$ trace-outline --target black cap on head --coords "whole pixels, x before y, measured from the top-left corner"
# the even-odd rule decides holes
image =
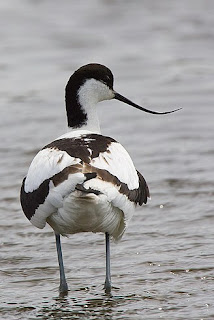
[[[77,70],[76,70],[69,80],[67,85],[68,87],[71,81],[73,86],[74,81],[76,85],[80,86],[88,79],[95,79],[101,81],[107,85],[110,89],[113,89],[113,82],[114,80],[113,75],[110,69],[103,65],[94,63],[93,63],[82,66]]]

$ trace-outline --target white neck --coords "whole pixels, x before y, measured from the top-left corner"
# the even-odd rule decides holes
[[[88,130],[96,133],[100,133],[100,126],[96,107],[97,103],[104,100],[108,100],[113,98],[114,96],[112,90],[111,90],[103,83],[102,82],[95,79],[89,79],[84,82],[84,83],[79,89],[77,93],[77,98],[82,111],[87,115],[87,119],[85,124],[84,124],[78,129],[74,129],[77,130]]]
[[[86,130],[91,131],[97,133],[101,133],[100,129],[100,125],[98,116],[97,112],[97,108],[96,104],[98,103],[87,102],[87,104],[85,107],[84,101],[80,101],[84,99],[79,99],[80,102],[83,109],[87,114],[87,120],[86,124],[82,125],[79,129],[74,129],[77,130]]]
[[[87,119],[88,117],[87,123],[78,128],[76,128],[68,127],[68,130],[71,131],[88,131],[100,134],[101,133],[100,126],[97,113],[96,106],[92,106],[87,112]]]

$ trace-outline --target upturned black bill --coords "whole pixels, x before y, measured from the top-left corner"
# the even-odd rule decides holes
[[[138,105],[134,103],[128,99],[118,93],[114,91],[115,97],[114,95],[114,99],[116,99],[127,104],[132,106],[140,110],[144,111],[148,113],[160,115],[172,113],[182,109],[183,108],[179,108],[171,111],[162,112],[158,112],[150,110],[149,110]]]

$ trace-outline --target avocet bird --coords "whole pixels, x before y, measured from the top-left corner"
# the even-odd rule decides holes
[[[136,170],[130,157],[124,147],[112,138],[101,135],[96,106],[98,102],[105,100],[116,99],[146,112],[157,114],[167,114],[177,110],[160,113],[146,109],[137,105],[113,90],[113,76],[111,71],[105,66],[98,64],[89,64],[80,68],[70,77],[65,90],[65,99],[69,131],[41,149],[32,161],[27,174],[23,181],[21,189],[21,205],[26,216],[35,227],[44,228],[47,222],[53,229],[55,233],[60,275],[60,293],[67,293],[68,289],[64,270],[61,247],[60,236],[82,232],[101,232],[105,234],[106,248],[106,275],[104,288],[107,293],[111,293],[110,254],[110,236],[116,240],[121,238],[134,211],[136,205],[146,204],[149,196],[149,190],[146,182],[142,175]]]

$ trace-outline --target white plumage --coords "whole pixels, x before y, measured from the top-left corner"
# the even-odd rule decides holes
[[[110,269],[110,254],[109,235],[116,240],[120,239],[124,232],[137,204],[141,205],[146,202],[149,195],[148,187],[142,175],[136,170],[130,157],[124,148],[112,138],[101,135],[99,121],[96,109],[97,103],[104,100],[116,99],[147,112],[157,114],[157,112],[151,111],[139,106],[117,93],[113,88],[113,76],[110,70],[103,65],[95,64],[89,64],[78,69],[70,78],[67,84],[65,99],[69,132],[63,135],[46,146],[36,155],[31,164],[26,177],[23,181],[21,189],[21,205],[26,216],[37,228],[44,228],[46,221],[55,230],[56,242],[60,271],[60,293],[67,293],[68,289],[64,271],[60,240],[60,235],[72,234],[80,232],[103,232],[106,236],[106,274],[105,289],[108,294],[111,290]]]
[[[66,151],[60,150],[54,147],[42,149],[35,157],[31,164],[26,177],[24,190],[26,193],[33,192],[39,188],[43,182],[49,180],[49,192],[43,203],[38,206],[30,219],[33,225],[39,228],[43,228],[47,221],[53,228],[57,232],[63,235],[81,232],[107,232],[117,240],[121,237],[134,211],[135,203],[129,200],[127,195],[120,192],[120,186],[114,183],[114,175],[118,178],[120,182],[126,184],[130,191],[139,188],[139,179],[131,159],[126,150],[118,142],[111,142],[105,151],[100,153],[97,157],[91,158],[92,154],[92,150],[86,145],[92,140],[90,137],[92,132],[84,130],[80,132],[78,137],[76,133],[72,138],[72,131],[62,136],[65,143],[67,138],[69,144],[71,139],[75,140],[78,139],[84,141],[84,147],[88,150],[90,159],[89,163],[84,163],[81,158],[72,157]],[[110,176],[112,181],[105,181],[100,175],[86,181],[85,173],[90,173],[95,172],[95,169],[105,170]],[[70,172],[59,184],[55,185],[51,179],[68,167],[75,168],[75,172]],[[77,185],[81,185],[87,190],[91,189],[98,192],[92,192],[88,193],[76,189]],[[56,141],[62,139],[60,136]]]

